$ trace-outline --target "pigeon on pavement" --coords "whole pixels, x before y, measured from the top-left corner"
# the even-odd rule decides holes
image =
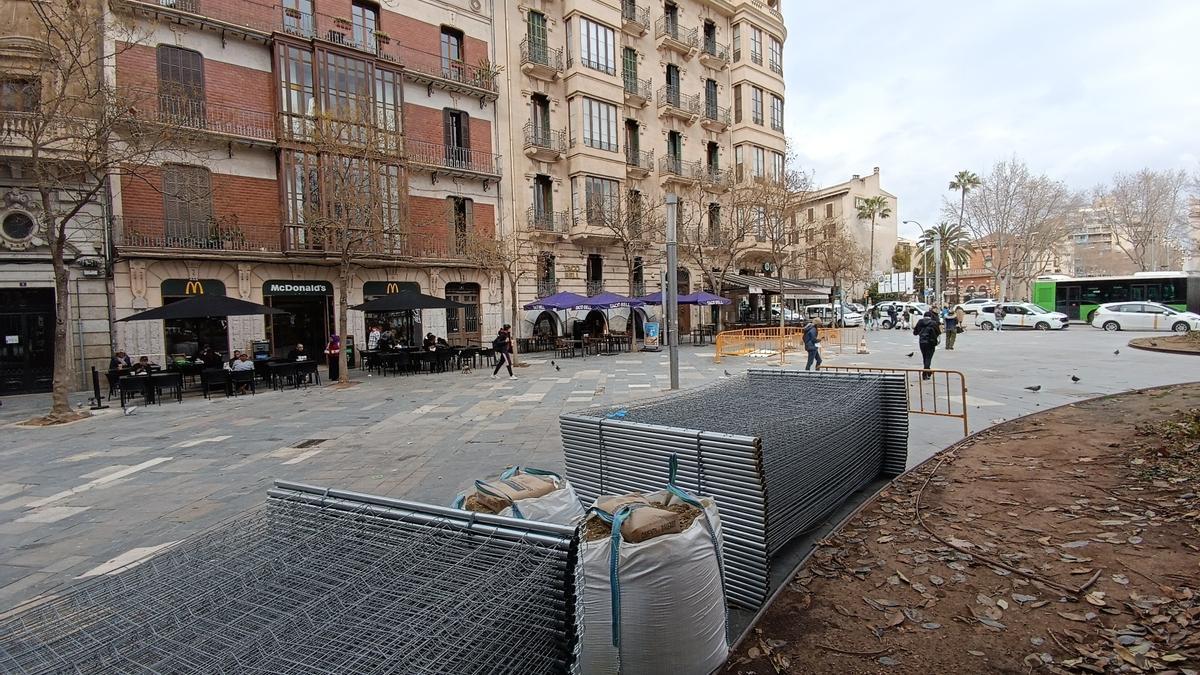
[[[553,367],[554,366],[556,365],[554,360],[551,360],[550,363]]]
[[[1115,350],[1114,350],[1113,354],[1115,355],[1119,355],[1120,351],[1119,349]]]
[[[1071,375],[1071,380],[1074,382],[1079,382],[1080,380],[1080,378],[1075,375]]]
[[[1033,392],[1037,392],[1041,390],[1041,385],[1036,385],[1032,386],[1025,387],[1025,390],[1026,389]]]
[[[136,410],[137,410],[137,406],[132,406],[123,410],[123,415],[128,416],[133,415]]]
[[[915,354],[915,352],[911,352],[907,354],[907,357],[910,358]]]
[[[724,376],[726,377],[730,377],[731,375],[728,370],[724,370]]]
[[[556,371],[561,371],[561,367],[556,365],[555,366]]]

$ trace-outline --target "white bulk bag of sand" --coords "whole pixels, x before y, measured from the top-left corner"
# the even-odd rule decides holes
[[[523,467],[512,467],[495,479],[476,480],[473,487],[458,495],[453,504],[455,508],[570,526],[576,525],[585,516],[585,511],[569,481],[552,472],[539,469]]]
[[[672,485],[667,489],[644,495],[601,497],[586,518],[580,550],[581,643],[578,663],[580,675],[706,675],[721,666],[728,656],[727,619],[722,579],[720,519],[715,503],[709,498],[693,496]],[[606,535],[602,524],[611,519],[620,523],[620,536],[613,538],[611,524]],[[691,507],[690,512],[677,513],[683,505]]]

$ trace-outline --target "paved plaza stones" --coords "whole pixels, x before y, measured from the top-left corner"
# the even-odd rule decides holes
[[[327,387],[207,400],[198,398],[139,409],[129,417],[114,407],[95,419],[61,427],[30,429],[13,425],[45,409],[45,396],[11,397],[0,410],[0,542],[0,612],[79,577],[113,570],[261,502],[272,480],[279,478],[445,504],[468,482],[514,463],[561,470],[562,460],[557,418],[560,412],[657,395],[668,387],[666,353],[662,352],[561,360],[557,372],[543,355],[531,355],[515,380],[490,380],[484,371],[408,377],[370,377],[355,370],[359,385],[342,390]],[[1005,419],[1076,400],[1137,387],[1195,380],[1200,359],[1125,349],[1113,355],[1134,334],[1110,334],[1077,325],[1064,333],[964,333],[955,352],[939,351],[934,366],[966,372],[972,431]],[[711,346],[681,349],[681,384],[691,388],[763,364],[762,360],[728,359],[715,365]],[[911,367],[912,336],[897,331],[870,334],[870,355],[829,356],[829,364]],[[916,416],[911,419],[910,464],[917,463],[962,436],[959,421]],[[1034,395],[1023,388],[1037,383],[1044,387]]]

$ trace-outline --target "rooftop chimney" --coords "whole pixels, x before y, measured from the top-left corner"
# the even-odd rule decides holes
[[[873,173],[876,175],[878,175],[880,171],[879,167],[877,166],[873,168]]]

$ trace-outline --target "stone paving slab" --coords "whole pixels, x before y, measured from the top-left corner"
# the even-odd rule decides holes
[[[126,417],[116,408],[83,423],[51,428],[18,428],[11,425],[45,410],[45,396],[8,397],[0,413],[0,613],[112,560],[136,560],[140,553],[185,538],[262,502],[273,479],[288,479],[443,504],[474,480],[515,464],[563,469],[557,415],[595,405],[608,406],[663,393],[667,380],[667,356],[664,352],[555,360],[562,371],[555,371],[547,358],[530,355],[517,380],[489,379],[486,372],[368,378],[355,370],[359,385],[344,390],[316,387],[232,398],[187,398],[183,404],[141,407]],[[1070,401],[1131,388],[1198,379],[1190,357],[1129,350],[1113,355],[1130,336],[1075,326],[1064,333],[963,333],[954,352],[939,351],[934,366],[964,371],[969,381],[972,429]],[[681,386],[696,387],[752,367],[774,367],[775,359],[729,358],[716,365],[711,347],[681,348]],[[871,355],[828,355],[828,364],[918,367],[906,354],[916,349],[913,336],[897,331],[870,334]],[[913,416],[910,440],[910,466],[961,437],[959,420]],[[324,439],[309,448],[294,447],[308,439]],[[1023,390],[1023,386],[1043,384],[1038,395]],[[1068,379],[1073,372],[1083,379],[1077,385]]]

